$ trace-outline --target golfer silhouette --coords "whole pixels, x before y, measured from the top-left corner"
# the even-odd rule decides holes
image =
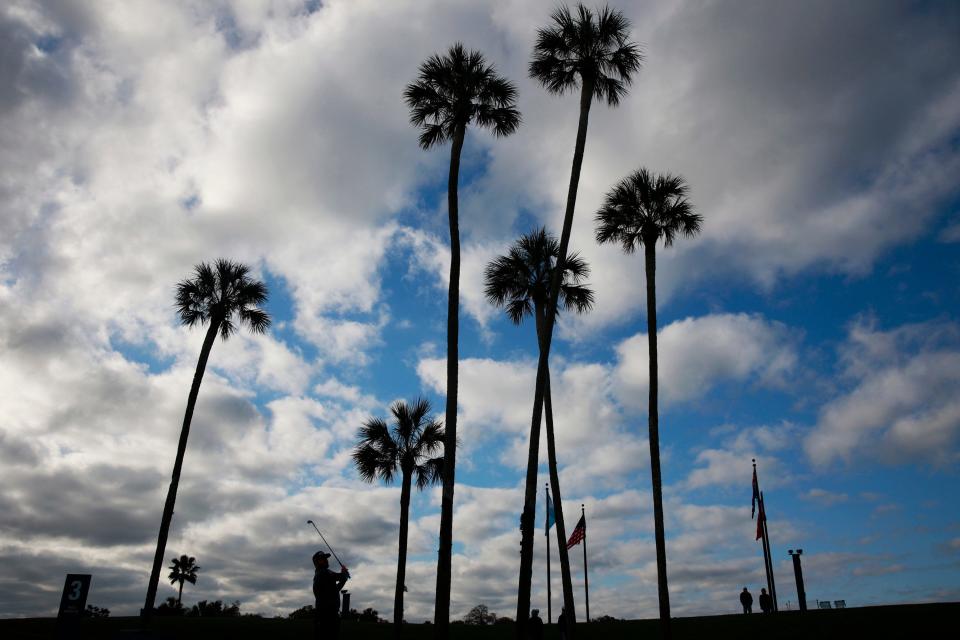
[[[339,638],[340,624],[340,592],[350,575],[346,567],[342,566],[339,573],[330,572],[328,559],[331,554],[319,551],[314,554],[312,558],[315,569],[313,584],[313,591],[315,598],[314,625],[314,638],[335,639]]]

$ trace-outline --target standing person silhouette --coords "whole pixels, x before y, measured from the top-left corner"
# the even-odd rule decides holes
[[[770,613],[773,609],[772,598],[767,592],[765,588],[761,588],[761,593],[758,598],[758,602],[762,612],[765,613]]]
[[[543,622],[539,615],[539,609],[532,609],[530,617],[528,621],[528,636],[530,640],[543,640],[544,636],[544,627]]]
[[[746,614],[752,613],[753,598],[745,585],[740,595],[740,601],[743,607],[743,613]]]
[[[315,599],[314,624],[314,639],[335,640],[339,638],[340,624],[339,610],[340,606],[340,591],[350,576],[346,567],[341,566],[341,570],[338,574],[330,571],[328,559],[331,555],[319,550],[312,558],[315,569],[313,588]]]
[[[563,607],[559,616],[557,622],[559,633],[560,640],[567,640],[567,613]]]

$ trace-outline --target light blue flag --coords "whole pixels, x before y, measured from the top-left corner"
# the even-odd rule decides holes
[[[555,522],[555,517],[553,505],[551,500],[548,495],[546,502],[547,507],[546,526],[546,532],[552,527]]]

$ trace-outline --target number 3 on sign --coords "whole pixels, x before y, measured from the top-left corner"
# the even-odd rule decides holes
[[[63,591],[61,597],[58,615],[58,619],[71,618],[77,618],[81,616],[84,610],[89,589],[91,578],[91,574],[67,574],[65,579]]]

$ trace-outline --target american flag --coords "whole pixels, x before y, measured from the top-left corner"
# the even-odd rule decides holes
[[[582,515],[579,521],[567,542],[567,550],[578,544],[585,539],[586,532],[585,515]]]

